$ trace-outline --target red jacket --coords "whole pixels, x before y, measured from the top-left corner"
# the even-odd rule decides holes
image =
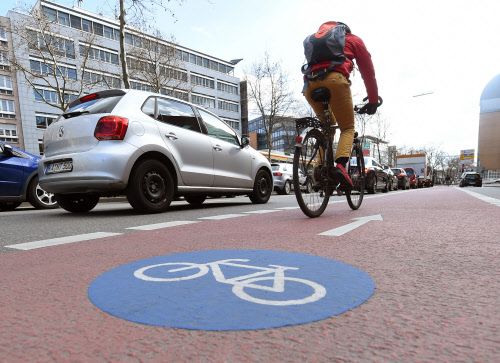
[[[344,63],[335,67],[334,70],[343,74],[348,79],[354,67],[353,59],[355,59],[363,79],[370,103],[378,103],[378,88],[371,56],[363,42],[359,37],[351,33],[347,33],[345,39],[344,55],[347,57]],[[312,71],[323,69],[329,66],[330,62],[322,62],[312,66]]]

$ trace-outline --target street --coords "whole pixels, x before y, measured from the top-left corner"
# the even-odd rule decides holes
[[[245,197],[208,199],[202,207],[196,208],[177,200],[167,213],[139,215],[123,200],[101,203],[87,215],[74,215],[61,209],[41,210],[26,208],[0,213],[0,265],[1,281],[0,360],[6,362],[29,361],[319,361],[403,361],[407,362],[454,361],[497,362],[500,343],[498,328],[500,322],[499,295],[500,187],[465,188],[437,186],[431,188],[366,195],[360,210],[352,211],[343,197],[334,196],[322,217],[312,219],[305,217],[297,206],[294,194],[283,196],[273,195],[267,204],[254,205]],[[254,273],[243,279],[225,275],[224,265],[272,271],[288,285],[307,285],[305,295],[272,300],[269,296],[279,296],[275,287],[264,287],[259,281],[271,279]],[[158,267],[175,264],[183,266],[163,273],[198,269],[199,273],[170,279],[160,277]],[[273,295],[250,292],[256,288],[273,291]],[[183,308],[192,303],[193,309]]]

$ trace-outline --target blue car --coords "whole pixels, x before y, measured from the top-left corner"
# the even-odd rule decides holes
[[[0,211],[15,210],[22,202],[27,201],[38,209],[49,209],[59,207],[53,194],[47,192],[40,188],[38,181],[38,165],[40,157],[29,153],[5,143],[0,142]]]

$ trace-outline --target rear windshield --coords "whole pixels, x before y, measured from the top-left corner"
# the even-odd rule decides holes
[[[410,175],[414,175],[414,173],[412,169],[405,169],[406,174]]]
[[[398,169],[390,169],[394,172],[392,173],[399,174],[402,172]]]
[[[115,106],[120,101],[123,96],[122,95],[118,96],[114,96],[94,99],[89,101],[77,104],[71,107],[65,112],[64,116],[72,116],[71,114],[77,115],[82,113],[89,114],[107,113],[111,113]]]
[[[279,170],[279,164],[271,164],[272,170],[274,171],[275,170]]]

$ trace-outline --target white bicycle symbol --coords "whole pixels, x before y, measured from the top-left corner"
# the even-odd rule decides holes
[[[187,262],[174,262],[151,265],[138,269],[134,272],[134,276],[139,279],[146,281],[157,282],[173,282],[194,279],[206,275],[211,269],[216,281],[222,283],[233,285],[232,292],[238,297],[244,300],[255,303],[260,304],[280,306],[293,305],[299,305],[318,301],[326,295],[326,289],[321,285],[309,280],[298,278],[285,276],[283,271],[290,270],[298,270],[299,268],[276,265],[267,265],[270,267],[263,267],[237,263],[238,262],[248,262],[250,259],[226,259],[202,264]],[[285,292],[285,281],[305,284],[313,289],[313,293],[301,299],[285,300],[269,300],[257,298],[250,295],[245,291],[245,288],[281,293]],[[223,273],[220,266],[226,266],[257,270],[256,272],[231,278],[226,278]],[[177,272],[194,270],[194,273],[186,276],[176,277],[168,277],[168,274],[176,274]],[[256,282],[266,281],[273,280],[272,286],[260,285]],[[152,276],[147,274],[147,272],[151,273],[153,269],[161,269]],[[166,271],[161,270],[162,266],[168,268]]]

